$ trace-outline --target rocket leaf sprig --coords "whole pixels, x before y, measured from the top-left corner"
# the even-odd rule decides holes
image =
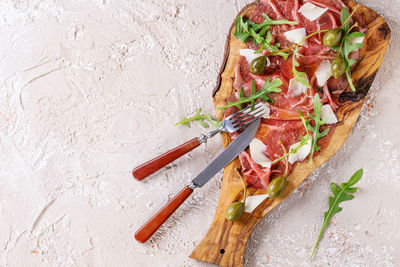
[[[354,91],[356,91],[351,77],[350,70],[351,66],[356,62],[356,60],[349,58],[349,54],[363,47],[363,43],[352,43],[351,41],[355,38],[361,37],[365,37],[365,34],[361,32],[350,32],[353,28],[358,26],[357,22],[350,27],[350,19],[357,9],[358,5],[350,15],[347,8],[343,8],[341,11],[340,17],[342,25],[341,27],[345,33],[342,38],[340,47],[338,46],[334,47],[333,49],[342,54],[346,66],[345,71],[346,77],[349,83],[350,88]]]
[[[206,121],[210,124],[216,129],[222,126],[222,122],[217,120],[214,120],[211,116],[210,114],[201,114],[202,111],[201,108],[199,108],[195,115],[191,117],[183,117],[183,119],[177,123],[176,122],[175,126],[180,125],[184,125],[188,127],[190,127],[190,122],[195,121],[199,123],[202,127],[207,128],[210,126],[204,121]]]
[[[263,13],[264,21],[259,24],[254,23],[253,21],[244,19],[242,16],[238,16],[235,22],[235,30],[233,34],[236,38],[243,42],[248,42],[252,40],[256,48],[259,44],[260,47],[257,53],[261,53],[264,49],[268,49],[272,53],[277,52],[276,55],[282,56],[286,59],[289,54],[281,51],[278,52],[280,44],[278,42],[274,45],[271,44],[272,38],[271,32],[268,31],[272,25],[283,25],[281,24],[295,25],[299,23],[294,21],[289,21],[285,19],[281,20],[274,20],[270,19],[267,15]]]
[[[314,113],[313,114],[307,113],[308,118],[314,120],[315,123],[313,127],[308,121],[308,130],[312,132],[312,142],[310,154],[309,158],[309,162],[311,163],[314,152],[320,149],[321,148],[317,143],[319,139],[327,135],[330,129],[328,128],[321,132],[320,131],[320,127],[326,123],[327,119],[321,120],[321,114],[322,104],[318,93],[316,93],[313,100],[314,109]]]
[[[322,238],[325,231],[334,215],[343,209],[338,205],[342,202],[354,199],[354,193],[356,193],[358,189],[357,187],[352,187],[358,182],[359,182],[363,175],[363,169],[358,169],[360,170],[356,171],[348,181],[340,184],[340,186],[334,183],[330,183],[330,188],[334,196],[329,196],[329,206],[328,210],[324,214],[324,218],[321,229],[318,236],[311,253],[310,258],[313,256],[317,246],[319,242]]]
[[[278,78],[274,79],[275,80],[270,81],[268,76],[265,81],[264,85],[262,87],[259,91],[256,91],[256,84],[254,80],[252,81],[251,88],[251,94],[249,97],[245,97],[243,88],[241,88],[240,95],[239,99],[235,102],[229,102],[226,106],[218,107],[217,109],[221,110],[230,107],[234,106],[241,110],[242,108],[242,104],[249,103],[254,104],[257,99],[260,99],[264,101],[269,103],[273,103],[274,102],[271,98],[266,95],[273,92],[281,92],[280,86],[282,85],[282,81]]]

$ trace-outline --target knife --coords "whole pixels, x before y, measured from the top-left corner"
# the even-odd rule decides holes
[[[191,194],[195,188],[202,187],[216,174],[240,154],[248,145],[255,135],[260,123],[260,118],[247,127],[242,133],[201,172],[192,181],[192,183],[186,186],[173,198],[160,210],[137,231],[134,236],[137,241],[143,243],[147,241],[157,230],[172,214]]]

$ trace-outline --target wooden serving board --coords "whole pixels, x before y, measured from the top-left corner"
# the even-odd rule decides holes
[[[339,122],[334,131],[331,141],[328,146],[314,157],[311,166],[307,161],[297,164],[288,178],[288,186],[283,195],[278,199],[266,198],[251,214],[245,213],[241,219],[232,223],[225,219],[225,210],[233,202],[241,198],[243,188],[240,178],[235,170],[241,166],[238,158],[225,167],[220,196],[216,212],[210,228],[204,238],[191,254],[190,258],[222,266],[243,266],[245,247],[251,232],[260,219],[281,202],[303,182],[311,172],[335,154],[344,143],[351,131],[358,117],[365,100],[365,98],[378,70],[390,41],[390,29],[383,18],[367,7],[360,5],[357,11],[364,19],[368,28],[363,47],[359,52],[361,57],[352,71],[353,82],[357,89],[356,93],[348,92],[343,95],[347,101],[341,104],[337,114]],[[239,58],[239,49],[248,47],[232,35],[234,25],[232,25],[226,42],[224,59],[213,96],[214,108],[225,105],[227,98],[233,93],[234,70],[235,64]],[[248,17],[259,2],[255,2],[246,6],[239,14]],[[223,143],[225,148],[231,141],[227,134],[222,134]],[[223,111],[216,110],[217,119],[223,119]],[[350,0],[347,3],[351,10],[358,4]],[[251,190],[250,194],[257,194],[257,190]]]

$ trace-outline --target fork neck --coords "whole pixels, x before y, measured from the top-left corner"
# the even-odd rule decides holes
[[[214,130],[210,132],[207,134],[207,138],[211,138],[212,137],[221,131],[221,129],[217,129],[215,130]]]
[[[202,143],[206,143],[208,139],[214,136],[219,132],[220,132],[220,129],[215,129],[217,130],[214,130],[210,132],[206,135],[202,134],[200,135],[202,136],[198,137],[198,140],[200,144]]]

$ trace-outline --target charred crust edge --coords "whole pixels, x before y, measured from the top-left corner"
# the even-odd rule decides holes
[[[381,24],[377,30],[381,36],[382,39],[390,39],[391,32],[390,28],[386,22],[382,24]]]
[[[374,73],[368,76],[361,77],[357,82],[356,86],[357,90],[356,92],[348,91],[341,93],[339,97],[339,102],[342,103],[349,101],[355,102],[359,101],[364,98],[367,94],[373,82],[377,72],[375,71]]]

